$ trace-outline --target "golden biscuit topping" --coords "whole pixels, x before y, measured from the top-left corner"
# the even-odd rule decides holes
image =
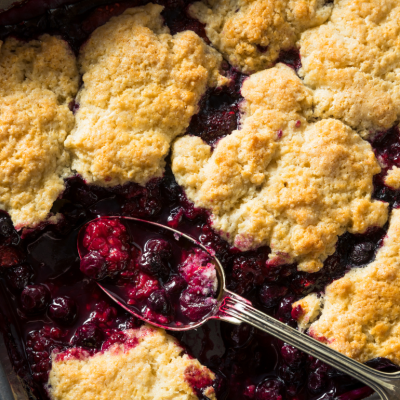
[[[75,57],[64,40],[44,34],[37,40],[25,42],[12,38],[6,40],[0,50],[0,205],[10,214],[14,224],[18,228],[39,223],[47,217],[53,203],[64,188],[63,177],[70,173],[68,155],[65,151],[63,143],[74,124],[74,116],[67,106],[77,92],[79,80]]]
[[[79,109],[76,116],[76,127],[65,143],[73,154],[72,167],[89,182],[105,186],[111,186],[131,181],[144,184],[152,178],[161,176],[171,141],[185,131],[193,114],[197,112],[198,102],[209,85],[215,86],[228,81],[218,73],[222,58],[217,52],[205,44],[201,38],[190,30],[171,36],[160,14],[163,8],[159,5],[150,4],[126,10],[121,16],[115,17],[95,31],[83,47],[79,59],[84,85],[78,96]]]
[[[288,50],[294,48],[301,32],[307,29],[321,24],[329,17],[332,7],[331,5],[325,5],[323,0],[206,0],[202,2],[196,2],[190,9],[191,14],[202,22],[206,24],[206,33],[212,43],[224,56],[232,64],[247,73],[255,72],[272,66],[282,50]]]
[[[393,166],[388,172],[385,178],[385,181],[384,181],[387,186],[389,186],[394,189],[400,189],[400,168]]]
[[[314,90],[314,115],[319,118],[335,117],[342,120],[366,136],[372,131],[390,128],[400,115],[400,4],[397,0],[337,0],[329,21],[318,27],[305,32],[299,41],[302,66],[299,72],[306,85]]]
[[[78,357],[64,353],[54,355],[48,383],[51,400],[71,400],[82,399],[89,400],[106,399],[159,400],[171,399],[178,400],[197,400],[198,398],[190,384],[196,377],[211,380],[215,379],[215,375],[207,368],[203,366],[195,359],[191,358],[186,354],[182,355],[183,349],[174,338],[166,334],[164,330],[144,326],[139,329],[135,329],[124,331],[125,335],[129,336],[130,342],[136,341],[136,345],[127,346],[123,344],[115,344],[107,350],[92,356],[82,350]],[[216,400],[214,389],[210,386],[203,389],[210,400]]]
[[[333,348],[359,361],[363,362],[376,357],[384,357],[400,365],[400,253],[400,209],[394,209],[391,216],[390,226],[382,247],[378,250],[375,261],[364,268],[354,268],[342,278],[335,281],[326,287],[321,317],[310,326],[309,333],[316,338],[325,342]],[[307,301],[307,297],[296,304],[302,306],[304,301]]]
[[[177,181],[185,188],[187,196],[198,206],[211,210],[213,227],[239,249],[246,250],[265,245],[271,246],[270,258],[278,258],[283,262],[296,261],[300,270],[312,272],[320,269],[325,258],[334,252],[338,236],[347,231],[355,233],[365,232],[370,226],[382,226],[387,218],[387,203],[371,200],[373,174],[380,173],[380,168],[369,143],[360,138],[358,134],[337,120],[329,119],[313,122],[306,120],[311,108],[312,98],[310,90],[306,88],[291,69],[281,64],[274,68],[253,75],[244,82],[242,90],[244,97],[242,127],[218,142],[214,151],[198,137],[187,136],[177,140],[173,146],[172,169]]]

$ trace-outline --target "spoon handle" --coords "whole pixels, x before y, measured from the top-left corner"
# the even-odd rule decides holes
[[[362,382],[376,391],[380,396],[382,400],[400,400],[400,372],[391,373],[387,373],[375,370],[350,358],[320,342],[298,331],[262,312],[254,308],[249,301],[239,296],[232,292],[225,290],[225,295],[220,306],[215,318],[238,324],[244,322],[270,334],[275,337],[324,362],[342,372],[349,375]]]

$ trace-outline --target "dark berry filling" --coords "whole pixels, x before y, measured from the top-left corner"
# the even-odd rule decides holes
[[[44,225],[33,231],[27,230],[17,235],[7,214],[0,211],[0,326],[15,370],[36,399],[49,399],[45,386],[51,366],[51,354],[58,353],[77,357],[105,350],[117,342],[135,347],[124,334],[124,330],[138,327],[141,323],[108,299],[91,278],[130,283],[130,299],[146,308],[149,318],[170,318],[178,304],[180,315],[191,321],[200,319],[211,310],[200,278],[189,270],[184,277],[171,267],[168,245],[160,235],[146,249],[146,240],[137,247],[128,247],[122,227],[106,223],[88,238],[89,255],[80,265],[76,245],[79,229],[91,219],[106,215],[122,215],[147,219],[171,226],[191,235],[216,254],[224,267],[230,289],[250,299],[256,307],[293,326],[300,309],[292,311],[292,302],[309,293],[323,291],[325,286],[353,267],[360,267],[372,261],[387,229],[373,229],[362,235],[345,234],[339,239],[336,252],[327,259],[322,270],[314,274],[298,272],[295,265],[277,265],[268,263],[268,247],[242,253],[232,247],[212,230],[206,211],[196,208],[187,200],[173,177],[167,160],[166,174],[162,179],[155,179],[142,188],[134,183],[108,189],[87,185],[78,177],[68,179],[64,193],[53,209],[65,217],[56,225]],[[178,337],[186,351],[215,372],[218,377],[213,383],[195,376],[189,380],[199,398],[206,399],[202,391],[204,385],[213,384],[219,400],[267,399],[286,400],[358,400],[371,395],[371,389],[291,347],[247,325],[235,326],[210,320],[198,330],[172,334]],[[67,0],[30,0],[25,4],[0,15],[0,40],[12,35],[29,40],[45,32],[61,34],[76,52],[93,30],[127,8],[144,4],[142,0],[117,3],[107,0],[88,0],[72,4]],[[209,90],[201,101],[199,113],[193,117],[187,133],[199,136],[213,147],[222,138],[237,129],[240,116],[240,87],[245,77],[227,64],[222,67],[226,75],[233,79],[228,87]],[[381,174],[375,177],[375,198],[389,202],[392,208],[400,205],[400,192],[384,186],[383,179],[388,169],[394,165],[400,166],[400,135],[396,127],[375,137],[372,143],[376,155],[385,165]],[[159,0],[165,7],[163,16],[172,33],[191,28],[207,41],[203,25],[187,15],[188,2],[180,0]],[[298,51],[292,50],[280,54],[279,60],[297,71],[302,66]],[[383,358],[369,362],[371,367],[394,372],[398,368]],[[184,264],[182,259],[175,265]]]

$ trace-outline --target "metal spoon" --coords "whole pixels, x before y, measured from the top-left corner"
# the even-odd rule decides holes
[[[114,301],[131,314],[148,323],[168,330],[183,331],[197,328],[210,319],[216,319],[236,324],[247,323],[275,337],[320,360],[342,372],[362,382],[376,391],[382,400],[400,400],[400,372],[388,373],[375,370],[348,357],[320,342],[290,327],[253,307],[250,301],[226,289],[225,284],[225,275],[223,267],[217,258],[211,254],[207,248],[190,236],[169,227],[156,223],[129,217],[99,217],[101,218],[118,218],[129,221],[134,221],[154,226],[174,233],[176,238],[181,237],[186,239],[207,252],[213,259],[219,283],[216,307],[201,320],[196,323],[175,327],[164,325],[148,320],[118,299],[116,295],[97,282],[98,286]],[[85,250],[81,248],[82,236],[87,224],[81,228],[78,237],[78,251],[81,258]]]

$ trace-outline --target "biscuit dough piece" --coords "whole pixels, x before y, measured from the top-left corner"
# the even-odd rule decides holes
[[[373,174],[380,173],[380,168],[369,143],[360,138],[358,134],[339,121],[331,119],[308,123],[305,117],[309,114],[312,101],[310,90],[306,88],[289,67],[279,64],[278,66],[255,74],[245,81],[242,88],[244,98],[242,128],[219,141],[214,151],[198,137],[186,136],[177,140],[173,148],[172,169],[178,183],[185,188],[187,196],[198,206],[211,210],[213,227],[239,249],[246,250],[265,245],[271,246],[271,258],[280,258],[282,262],[296,261],[300,270],[312,272],[320,269],[325,258],[334,252],[337,237],[347,231],[361,233],[371,226],[382,226],[387,218],[387,203],[371,200]]]
[[[23,226],[34,225],[46,219],[53,203],[64,188],[63,178],[71,173],[69,167],[69,158],[63,144],[74,123],[74,116],[67,106],[78,90],[79,78],[75,57],[67,43],[59,38],[43,34],[39,39],[28,42],[20,41],[14,38],[8,38],[0,48],[0,207],[8,211],[17,230]]]
[[[201,365],[198,360],[191,358],[186,354],[182,355],[183,349],[175,339],[165,333],[165,331],[148,326],[144,326],[139,329],[128,330],[124,332],[129,338],[125,344],[115,344],[106,350],[91,356],[83,350],[79,353],[71,351],[54,355],[48,383],[51,400],[109,400],[113,399],[128,400],[198,400],[192,386],[195,382],[203,383],[209,381],[211,385],[215,376],[209,369]],[[211,400],[216,400],[214,388],[210,385],[203,389],[203,393]]]
[[[394,209],[391,216],[390,226],[382,247],[378,250],[375,261],[364,268],[354,268],[342,278],[335,281],[326,287],[324,299],[324,306],[321,317],[311,325],[309,332],[313,337],[326,342],[331,347],[361,362],[367,361],[376,357],[384,357],[400,365],[400,209]]]
[[[325,5],[325,0],[206,0],[202,2],[196,2],[189,10],[192,15],[206,25],[206,33],[212,43],[224,56],[231,64],[247,73],[255,72],[272,66],[278,57],[281,50],[288,50],[293,48],[299,38],[300,33],[309,28],[317,26],[327,20],[332,10],[332,4]]]
[[[400,2],[396,0],[336,0],[329,22],[303,33],[299,42],[302,65],[299,74],[307,86],[314,90],[315,116],[319,118],[335,117],[342,120],[365,136],[375,131],[389,129],[400,116]]]
[[[399,168],[395,166],[393,168],[389,170],[385,178],[385,179],[384,183],[394,189],[400,189],[400,168]]]
[[[111,186],[131,181],[144,184],[152,178],[162,176],[165,163],[164,159],[168,152],[172,140],[185,131],[193,114],[197,112],[198,103],[208,86],[222,84],[228,80],[218,73],[222,57],[191,30],[171,36],[160,14],[163,8],[159,5],[149,4],[143,7],[127,9],[121,16],[115,17],[94,32],[82,49],[79,59],[84,85],[78,96],[79,109],[76,116],[76,128],[66,141],[66,146],[74,152],[72,167],[89,182],[105,186]]]
[[[323,302],[323,297],[319,296],[315,293],[312,293],[298,301],[292,304],[292,307],[295,308],[299,306],[301,307],[301,313],[297,319],[298,324],[300,331],[305,331],[311,324],[313,322],[320,316],[321,312],[321,306]]]

